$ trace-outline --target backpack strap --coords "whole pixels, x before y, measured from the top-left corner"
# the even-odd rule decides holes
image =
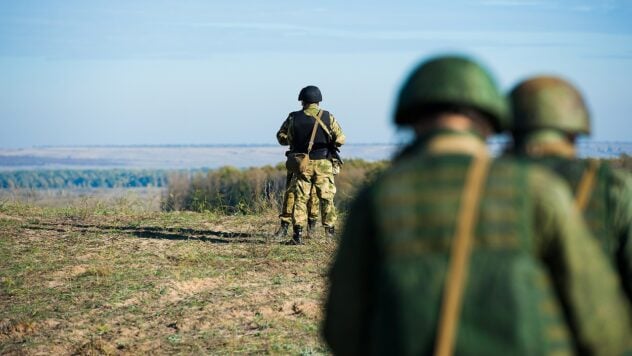
[[[308,156],[312,149],[314,142],[319,122],[323,122],[319,118],[322,117],[323,111],[319,111],[318,115],[313,118],[315,118],[315,122],[311,133],[310,140],[308,145],[307,154],[308,154]]]
[[[594,189],[596,174],[600,165],[599,161],[595,159],[590,159],[587,167],[584,171],[582,176],[579,182],[575,198],[575,204],[579,211],[583,213],[587,206],[591,196]]]
[[[491,160],[487,152],[481,150],[479,154],[475,155],[467,173],[458,213],[456,230],[452,242],[448,267],[443,292],[439,323],[434,356],[451,356],[454,352],[457,331],[465,284],[467,278],[469,261],[472,249],[474,236],[484,184],[488,173]]]

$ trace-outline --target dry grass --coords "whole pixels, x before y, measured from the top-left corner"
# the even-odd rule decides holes
[[[167,213],[86,206],[59,208],[5,201],[0,203],[0,354],[51,354],[226,353],[312,354],[328,353],[318,336],[326,273],[336,243],[320,235],[312,237],[304,246],[288,246],[269,237],[277,225],[276,212],[255,216],[228,216],[209,213],[174,212]]]

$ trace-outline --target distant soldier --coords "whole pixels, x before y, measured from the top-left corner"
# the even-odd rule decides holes
[[[337,219],[334,203],[336,188],[334,182],[334,167],[332,161],[337,154],[336,150],[345,143],[345,136],[340,126],[332,114],[320,108],[318,104],[322,101],[322,95],[318,87],[312,86],[307,86],[300,91],[298,98],[302,105],[303,110],[290,113],[286,121],[279,131],[277,137],[280,143],[291,147],[291,154],[309,154],[305,171],[296,174],[292,185],[295,195],[295,201],[292,218],[293,224],[293,242],[297,244],[302,243],[303,230],[307,222],[307,203],[313,186],[320,201],[322,223],[327,234],[332,237],[335,233],[335,226]]]
[[[518,84],[512,91],[510,95],[512,103],[514,120],[512,131],[514,139],[513,154],[545,165],[559,174],[569,183],[575,196],[575,203],[584,216],[588,226],[618,270],[628,297],[632,299],[632,178],[629,173],[613,169],[605,162],[594,159],[577,159],[576,144],[577,136],[590,134],[589,113],[580,92],[569,83],[557,77],[542,76],[530,79]]]
[[[629,309],[614,272],[573,205],[567,185],[547,170],[507,158],[492,161],[484,139],[508,126],[508,112],[505,100],[491,76],[477,63],[463,57],[441,57],[425,62],[414,71],[401,89],[395,115],[395,124],[412,126],[418,137],[375,182],[361,192],[352,205],[330,275],[330,286],[325,315],[324,335],[334,354],[477,355],[533,355],[579,353],[617,355],[632,334]]]

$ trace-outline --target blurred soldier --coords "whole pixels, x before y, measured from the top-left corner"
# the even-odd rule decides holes
[[[325,339],[335,354],[536,355],[579,352],[616,355],[631,336],[629,310],[613,271],[573,205],[567,185],[545,169],[509,159],[491,161],[485,140],[494,131],[499,132],[508,125],[506,102],[491,76],[475,62],[462,57],[440,57],[424,63],[415,70],[401,89],[395,115],[396,124],[413,126],[418,137],[374,183],[360,193],[352,206],[331,272],[324,328]]]
[[[332,161],[336,153],[337,148],[344,144],[345,137],[340,126],[332,114],[320,108],[318,104],[322,101],[322,94],[316,86],[307,86],[300,91],[298,98],[302,105],[303,110],[291,113],[276,135],[280,143],[291,147],[291,153],[301,153],[309,155],[308,163],[305,171],[297,174],[292,185],[295,195],[295,202],[292,217],[293,225],[293,242],[297,244],[302,243],[303,230],[307,222],[307,201],[313,185],[320,201],[322,223],[327,234],[332,237],[335,233],[335,226],[337,219],[334,203],[335,187]]]
[[[589,113],[580,92],[569,83],[557,77],[540,76],[530,79],[518,84],[510,94],[513,110],[514,123],[512,131],[514,139],[514,154],[545,165],[561,175],[570,185],[575,196],[575,203],[584,216],[588,226],[618,270],[628,297],[632,298],[632,178],[628,173],[613,169],[605,162],[594,159],[577,159],[575,142],[579,135],[590,135]]]
[[[281,221],[281,226],[274,236],[279,237],[287,237],[289,227],[292,220],[292,214],[295,202],[295,194],[294,192],[296,188],[293,186],[296,181],[292,172],[288,171],[286,178],[286,187],[283,198],[281,213],[279,217]],[[312,231],[315,230],[319,215],[319,201],[316,192],[315,186],[312,186],[309,199],[307,203],[308,217],[308,231]]]

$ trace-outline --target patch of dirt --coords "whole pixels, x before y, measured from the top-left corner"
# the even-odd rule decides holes
[[[145,292],[142,292],[138,293],[132,297],[125,300],[119,303],[113,305],[114,308],[123,308],[139,304],[150,296],[150,294]]]
[[[51,274],[51,278],[46,284],[48,288],[55,288],[60,287],[66,284],[70,280],[86,273],[90,270],[88,265],[72,265],[74,266],[69,266],[55,272]]]
[[[36,328],[36,324],[32,322],[28,322],[9,319],[4,319],[0,321],[0,340],[6,338],[19,338],[34,332]]]
[[[61,345],[56,345],[52,344],[50,345],[46,345],[34,348],[31,352],[29,349],[28,354],[39,355],[71,355],[71,350]],[[17,355],[22,355],[26,353],[21,352]]]
[[[54,319],[49,319],[42,321],[40,324],[44,327],[48,329],[55,329],[59,327],[62,322],[62,321]]]
[[[168,304],[175,303],[185,298],[204,291],[216,288],[222,284],[220,278],[195,278],[187,281],[177,281],[173,282],[168,285],[169,291],[160,299],[159,303],[164,304]]]
[[[282,308],[283,313],[287,315],[298,316],[303,316],[312,319],[318,319],[321,314],[321,308],[319,303],[309,300],[297,300],[293,301],[289,301],[284,304]]]
[[[75,355],[113,355],[117,353],[117,349],[112,345],[100,339],[95,340],[91,340],[77,348],[72,354]]]
[[[99,256],[97,254],[93,252],[90,252],[83,255],[77,257],[77,260],[80,261],[90,261],[94,259]]]
[[[48,288],[55,288],[63,286],[65,283],[62,281],[57,279],[49,281],[47,284],[46,284]]]
[[[26,220],[24,218],[7,215],[3,213],[0,213],[0,219],[16,221],[22,221]]]

